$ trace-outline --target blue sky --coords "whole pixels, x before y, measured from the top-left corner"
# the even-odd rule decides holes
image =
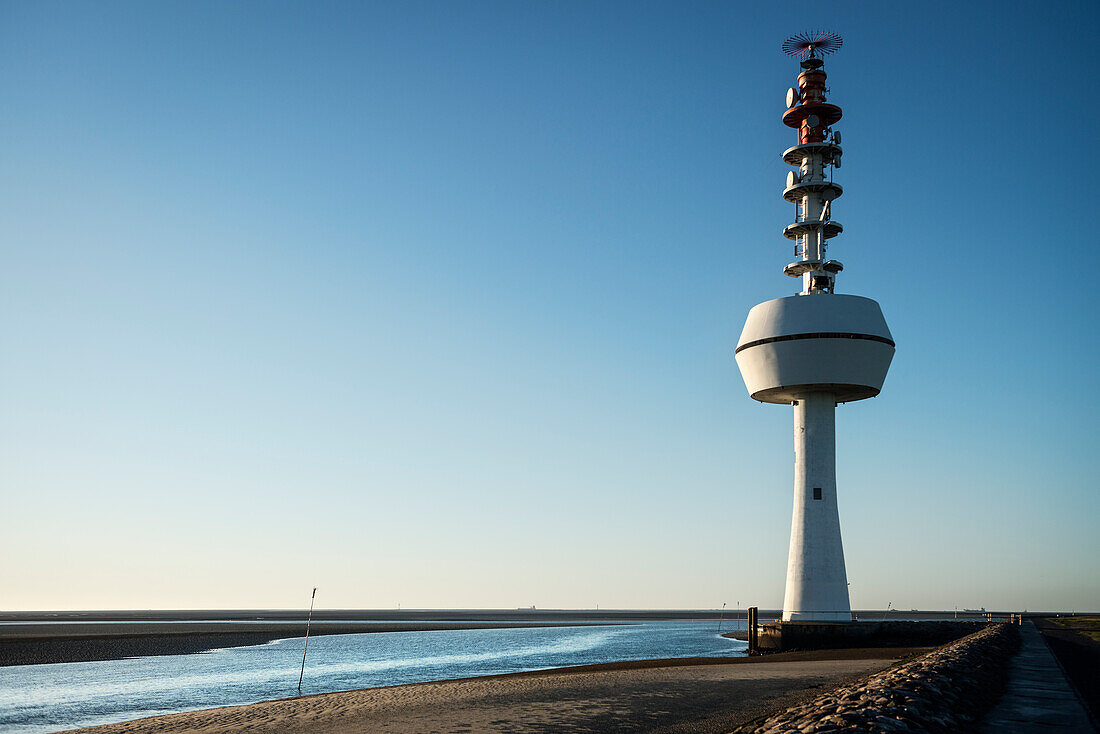
[[[749,400],[732,356],[748,308],[798,289],[780,270],[790,258],[781,153],[795,138],[778,120],[798,66],[778,51],[785,35],[820,26],[844,33],[845,47],[826,64],[846,151],[834,216],[846,226],[829,253],[846,264],[837,289],[878,299],[899,347],[882,396],[838,409],[838,489],[852,600],[855,607],[1100,609],[1097,301],[1089,282],[1087,223],[1100,190],[1089,170],[1088,124],[1100,111],[1089,77],[1100,15],[1095,3],[192,3],[0,3],[0,512],[0,609],[302,607],[315,584],[324,607],[707,607],[781,604],[791,510],[792,410]]]

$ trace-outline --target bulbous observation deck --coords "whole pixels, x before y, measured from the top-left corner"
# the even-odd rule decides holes
[[[812,391],[833,393],[837,404],[874,397],[880,392],[895,351],[895,345],[880,308],[874,300],[858,296],[838,294],[791,295],[762,303],[751,309],[735,351],[735,358],[751,397],[763,403],[790,404]]]

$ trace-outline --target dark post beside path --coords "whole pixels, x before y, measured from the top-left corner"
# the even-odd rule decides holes
[[[310,628],[313,605],[317,588],[315,586],[312,593],[310,609],[307,619],[307,624],[300,677],[298,685],[298,693],[301,694],[301,687],[304,676],[304,669],[308,647],[309,630]]]
[[[758,611],[758,607],[749,607],[747,611],[748,615],[747,622],[748,654],[752,655],[757,653],[757,631]]]

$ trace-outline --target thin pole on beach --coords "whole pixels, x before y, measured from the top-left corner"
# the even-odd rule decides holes
[[[722,633],[721,632],[721,628],[724,615],[724,610],[726,606],[726,602],[723,603],[718,626],[718,634]]]
[[[307,618],[307,624],[300,677],[298,685],[298,692],[300,695],[301,691],[302,681],[304,677],[304,669],[308,647],[309,633],[313,607],[317,588],[315,586],[312,593],[309,614]]]

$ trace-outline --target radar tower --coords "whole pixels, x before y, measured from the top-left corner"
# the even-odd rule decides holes
[[[761,402],[794,405],[795,471],[794,503],[783,611],[784,621],[852,621],[840,529],[835,476],[835,409],[838,404],[878,396],[896,347],[878,304],[869,298],[835,293],[836,278],[843,264],[825,257],[829,240],[844,232],[841,224],[832,219],[832,205],[844,191],[833,179],[833,170],[841,166],[841,134],[832,127],[842,118],[842,108],[828,101],[823,57],[838,50],[844,41],[838,34],[821,31],[793,35],[782,44],[783,51],[801,61],[796,87],[788,89],[782,123],[797,130],[797,144],[782,152],[783,161],[795,169],[788,173],[782,196],[795,206],[794,221],[783,228],[783,235],[794,242],[794,260],[783,268],[785,275],[802,280],[798,295],[766,301],[752,308],[734,353],[750,396]]]

